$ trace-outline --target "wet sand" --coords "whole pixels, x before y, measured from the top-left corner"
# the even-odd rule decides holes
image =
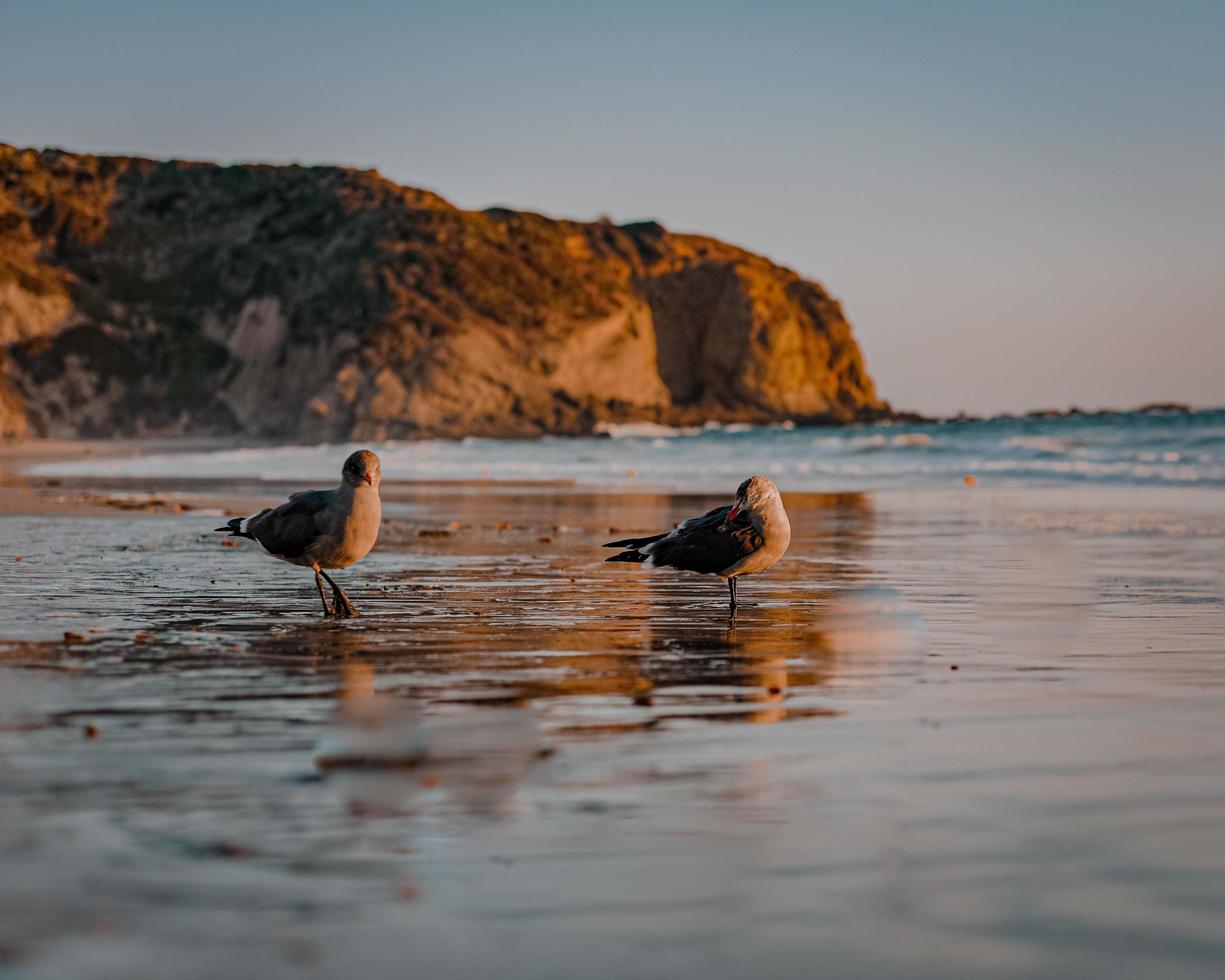
[[[602,564],[601,542],[724,502],[720,498],[566,487],[388,484],[384,532],[372,556],[338,577],[363,614],[352,622],[323,621],[310,575],[208,534],[221,514],[262,505],[292,488],[251,482],[27,480],[8,471],[0,496],[0,977],[381,977],[1220,976],[1225,950],[1225,501],[1218,492],[1078,489],[786,495],[795,533],[789,557],[768,574],[746,580],[734,624],[720,581]]]

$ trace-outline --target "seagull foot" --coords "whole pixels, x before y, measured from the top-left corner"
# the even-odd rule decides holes
[[[338,618],[352,618],[357,616],[358,612],[346,595],[338,589],[334,593],[334,602],[332,614]]]

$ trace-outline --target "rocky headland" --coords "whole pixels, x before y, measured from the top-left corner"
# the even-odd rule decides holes
[[[835,423],[887,417],[841,307],[821,286],[752,253],[710,238],[669,232],[657,223],[575,222],[504,209],[465,212],[430,192],[397,185],[374,172],[331,167],[220,165],[23,149],[0,144],[0,433],[9,438],[214,435],[300,441],[589,432],[604,422],[792,421]]]

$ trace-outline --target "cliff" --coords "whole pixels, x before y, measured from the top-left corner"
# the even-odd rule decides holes
[[[585,432],[601,421],[846,421],[885,414],[839,305],[818,285],[751,253],[705,237],[670,233],[657,224],[579,223],[506,210],[464,211],[425,191],[395,185],[377,174],[333,167],[231,166],[19,149],[0,144],[0,432],[7,435],[79,436],[217,434],[308,440]]]

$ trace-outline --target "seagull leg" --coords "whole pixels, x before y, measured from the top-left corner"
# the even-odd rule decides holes
[[[321,571],[322,576],[326,580],[333,590],[334,614],[339,617],[350,618],[358,615],[357,611],[345,593],[326,573]]]
[[[323,607],[325,617],[329,617],[333,615],[333,611],[328,603],[323,590],[323,583],[320,570],[315,567],[315,581]]]
[[[729,614],[734,617],[737,608],[736,581],[735,576],[728,578],[728,584],[730,597]]]

